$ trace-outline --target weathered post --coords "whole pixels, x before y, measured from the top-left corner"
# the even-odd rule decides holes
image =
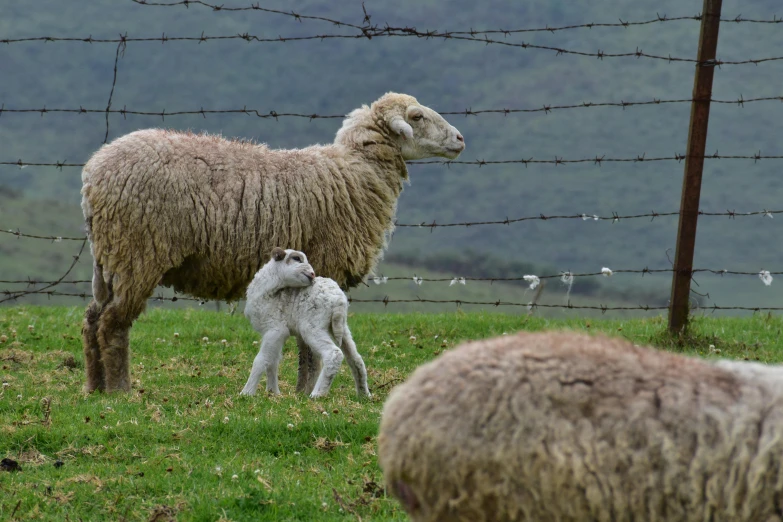
[[[679,220],[669,312],[669,330],[674,333],[681,331],[687,324],[689,307],[690,291],[702,176],[706,144],[712,88],[721,12],[722,0],[704,0],[702,13],[700,33],[691,109]]]

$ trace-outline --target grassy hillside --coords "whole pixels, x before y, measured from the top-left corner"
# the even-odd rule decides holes
[[[130,42],[119,59],[111,107],[154,112],[238,108],[309,114],[343,114],[391,89],[410,93],[439,111],[524,108],[604,102],[688,99],[692,88],[693,64],[645,59],[587,57],[470,41],[392,37],[274,42],[219,41],[193,42]],[[523,216],[596,214],[607,216],[678,210],[683,165],[674,161],[560,165],[410,165],[411,183],[401,197],[398,216],[401,223],[501,220]],[[105,114],[9,113],[8,108],[106,108],[114,78],[115,44],[68,42],[25,42],[0,46],[0,70],[9,71],[0,84],[0,102],[6,110],[0,118],[0,161],[85,161],[103,142],[106,131]],[[449,117],[467,139],[463,160],[622,158],[668,156],[685,151],[689,103],[583,108],[543,112]],[[431,253],[503,250],[504,257],[557,271],[593,272],[605,266],[615,269],[668,268],[667,251],[675,246],[676,217],[620,221],[536,220],[509,225],[426,229],[400,228],[395,235],[388,258],[419,256],[422,263]],[[201,6],[167,8],[104,0],[76,6],[41,0],[34,7],[20,2],[7,7],[0,22],[0,39],[38,36],[116,38],[119,33],[140,37],[252,34],[264,38],[352,33],[353,29],[262,12],[213,11]],[[539,0],[511,6],[501,1],[403,2],[365,2],[372,23],[425,30],[514,29],[692,15],[701,9],[701,1],[619,2],[605,0],[581,4]],[[62,236],[79,224],[79,168],[0,166],[0,184],[19,193],[14,203],[0,201],[0,227]],[[505,42],[560,47],[589,53],[642,51],[665,56],[695,57],[699,22],[685,20],[637,26],[490,35]],[[255,139],[279,148],[331,141],[340,120],[296,118],[263,119],[241,114],[154,117],[110,115],[108,139],[142,127],[157,126],[201,130]],[[780,270],[780,220],[758,217],[704,217],[699,224],[696,265],[745,271]],[[705,172],[701,207],[707,211],[780,209],[779,160],[708,160]],[[707,149],[725,154],[782,155],[778,129],[780,102],[713,105]],[[716,71],[714,95],[718,100],[778,96],[783,61],[749,65],[725,65]],[[733,60],[774,56],[783,46],[783,34],[775,24],[724,23],[721,28],[718,58]],[[702,278],[700,292],[719,297],[718,304],[783,305],[782,294],[747,278],[733,287],[726,278]],[[1,235],[0,247],[15,253],[1,262],[28,277],[30,270],[62,273],[70,258],[54,262],[42,247],[10,247],[17,239]],[[264,5],[362,25],[364,15],[359,4],[304,1]],[[724,17],[769,19],[781,15],[779,3],[770,0],[724,1]]]
[[[269,397],[262,393],[252,398],[237,396],[249,373],[257,336],[243,318],[202,310],[154,310],[143,316],[131,332],[133,391],[128,395],[84,395],[80,329],[81,307],[17,307],[0,309],[0,455],[18,461],[23,469],[18,473],[2,472],[0,518],[9,519],[236,520],[407,520],[397,503],[386,496],[376,454],[376,434],[382,406],[390,390],[420,365],[465,340],[508,334],[521,330],[562,329],[605,333],[694,355],[734,358],[772,363],[783,361],[782,319],[772,317],[697,319],[684,345],[675,345],[663,334],[664,322],[660,318],[616,321],[573,319],[553,320],[514,315],[461,313],[436,314],[353,314],[349,322],[368,369],[373,400],[357,400],[348,370],[343,366],[327,398],[311,401],[293,393],[295,378],[295,345],[287,344],[281,370],[281,397]]]

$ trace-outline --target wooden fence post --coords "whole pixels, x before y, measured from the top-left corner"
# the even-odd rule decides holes
[[[698,51],[694,82],[682,192],[669,313],[669,330],[674,333],[680,332],[687,324],[689,308],[690,291],[702,176],[706,144],[712,88],[721,12],[722,0],[704,0],[703,5]]]

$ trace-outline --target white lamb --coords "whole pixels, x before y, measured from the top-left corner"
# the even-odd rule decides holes
[[[347,322],[348,301],[344,293],[333,279],[317,277],[303,252],[276,247],[272,250],[271,258],[255,275],[247,290],[247,300],[244,314],[250,321],[254,329],[262,335],[261,345],[253,364],[249,378],[240,394],[245,395],[254,395],[262,373],[267,372],[267,391],[278,394],[278,369],[285,340],[294,334],[300,343],[304,341],[321,359],[322,369],[309,397],[313,398],[326,395],[345,355],[355,382],[357,394],[370,397],[365,366],[353,340]]]

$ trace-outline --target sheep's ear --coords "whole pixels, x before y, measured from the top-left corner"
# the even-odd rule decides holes
[[[272,251],[271,253],[271,257],[276,261],[282,261],[285,257],[286,253],[283,249],[279,247],[275,247]]]
[[[390,125],[392,130],[405,139],[413,139],[413,130],[411,126],[401,117],[395,116],[391,121]]]

